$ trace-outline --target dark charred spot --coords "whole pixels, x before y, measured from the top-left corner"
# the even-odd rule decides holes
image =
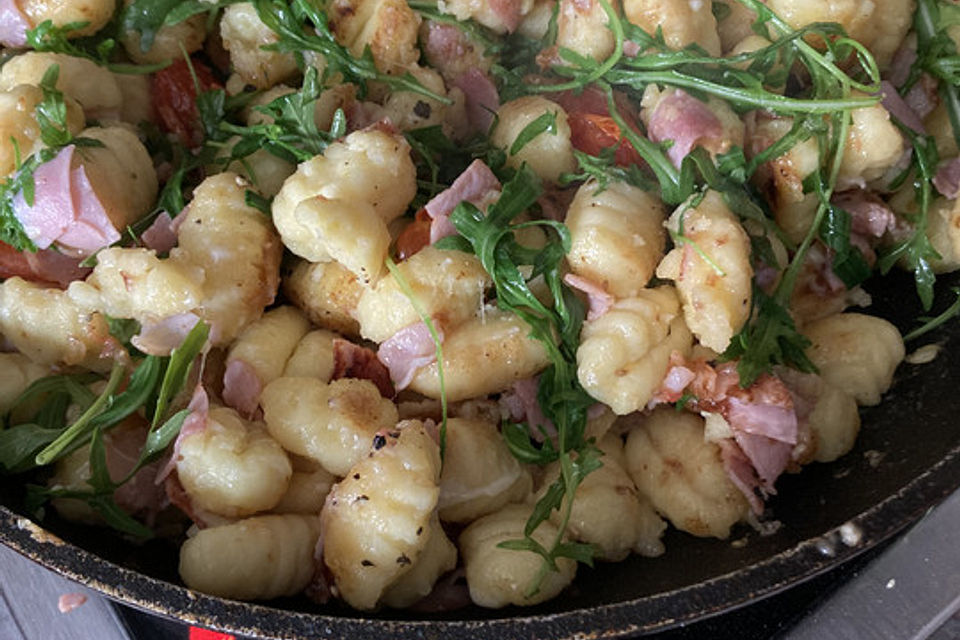
[[[423,531],[423,527],[421,526],[420,528],[419,526],[416,532],[416,535],[419,536],[421,535]]]
[[[365,567],[372,567],[376,565],[371,561],[367,559],[363,559],[360,564]]]
[[[357,496],[354,500],[354,502],[366,501],[370,500],[368,496],[364,494]]]
[[[407,565],[412,564],[411,559],[405,554],[401,554],[396,560],[397,564],[403,565]]]
[[[353,477],[355,480],[359,480],[361,476],[360,475],[359,473],[355,473],[353,476]]]
[[[432,111],[430,105],[422,101],[418,101],[414,107],[413,111],[415,115],[421,118],[426,119],[430,117]]]
[[[373,441],[373,446],[374,450],[378,450],[386,445],[386,437],[379,433],[374,436]]]

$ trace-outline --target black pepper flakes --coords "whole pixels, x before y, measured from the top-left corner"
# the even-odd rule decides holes
[[[359,480],[361,476],[360,475],[359,473],[355,473],[353,476],[353,479],[358,480]]]
[[[412,560],[405,554],[401,554],[396,560],[397,564],[403,565],[407,565],[412,564]]]
[[[363,559],[360,564],[365,567],[372,567],[376,565],[371,561],[367,559]]]
[[[386,437],[379,433],[374,436],[373,441],[373,449],[378,450],[386,445]]]
[[[431,106],[427,103],[422,101],[418,101],[413,109],[413,113],[420,118],[426,119],[430,117],[432,112]]]

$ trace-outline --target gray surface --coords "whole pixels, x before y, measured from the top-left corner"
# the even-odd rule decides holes
[[[109,602],[94,592],[44,569],[0,544],[0,636],[0,640],[130,640]],[[82,593],[87,596],[87,603],[65,614],[58,612],[59,596],[69,593]]]
[[[952,617],[960,607],[960,492],[957,492],[929,514],[857,575],[783,636],[783,640],[919,640],[933,637],[937,640],[956,640],[959,636],[952,633],[960,627]]]

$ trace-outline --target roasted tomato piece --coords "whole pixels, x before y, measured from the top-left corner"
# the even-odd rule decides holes
[[[395,244],[396,256],[399,261],[403,261],[416,253],[426,246],[430,244],[430,232],[432,219],[422,207],[417,213],[413,221],[407,225],[398,236]]]
[[[175,134],[182,143],[190,147],[199,146],[203,141],[204,134],[196,104],[198,83],[201,91],[220,87],[210,68],[202,62],[192,59],[189,66],[186,61],[181,59],[153,75],[152,88],[156,116],[161,127],[164,131]],[[191,64],[194,70],[191,74]]]
[[[605,94],[593,86],[587,88],[581,93],[563,92],[553,96],[554,100],[562,106],[567,113],[571,132],[571,142],[576,149],[591,155],[597,155],[604,149],[616,146],[615,161],[619,166],[627,166],[635,164],[644,164],[642,157],[631,144],[621,137],[621,129],[610,115]],[[636,111],[623,94],[615,94],[614,98],[620,115],[627,124],[639,135],[643,135],[636,124],[637,116]]]

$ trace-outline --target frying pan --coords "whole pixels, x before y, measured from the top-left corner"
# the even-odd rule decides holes
[[[256,637],[275,638],[349,638],[358,640],[458,638],[614,638],[661,630],[717,614],[773,594],[823,572],[890,538],[960,486],[960,322],[953,321],[918,341],[942,346],[934,362],[921,365],[902,364],[882,404],[862,411],[863,428],[854,451],[834,463],[809,465],[799,474],[780,478],[777,495],[768,504],[768,530],[765,534],[743,526],[726,541],[699,539],[670,529],[665,537],[666,555],[653,559],[637,557],[591,569],[581,566],[575,584],[556,599],[535,608],[510,608],[494,611],[472,608],[431,615],[386,610],[373,614],[358,613],[336,603],[322,607],[300,599],[277,600],[267,605],[231,601],[192,592],[181,586],[176,576],[177,554],[175,545],[158,541],[133,546],[103,530],[75,526],[50,516],[41,528],[22,515],[18,484],[6,478],[0,488],[0,541],[50,569],[93,588],[120,602],[184,621]],[[897,274],[867,286],[875,301],[869,312],[888,318],[903,330],[914,327],[920,313],[909,275]],[[944,285],[934,309],[942,309],[951,301]],[[943,284],[956,283],[960,278],[953,276]]]

